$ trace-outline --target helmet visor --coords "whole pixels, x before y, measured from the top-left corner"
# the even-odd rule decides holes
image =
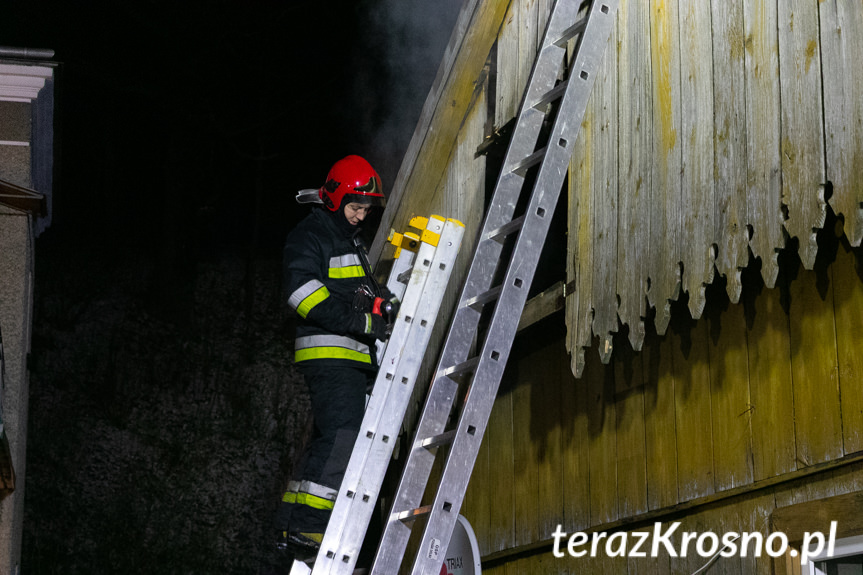
[[[348,193],[343,197],[341,206],[345,206],[349,203],[357,203],[366,205],[370,205],[378,207],[383,207],[387,204],[385,198],[381,195],[370,195],[364,194]]]
[[[345,201],[352,201],[362,203],[370,203],[376,206],[384,206],[386,202],[379,179],[376,175],[369,178],[368,182],[362,185],[355,186],[352,191],[347,193],[345,197]]]

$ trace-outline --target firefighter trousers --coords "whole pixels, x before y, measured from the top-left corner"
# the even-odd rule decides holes
[[[363,419],[367,387],[373,382],[373,371],[344,367],[323,367],[301,366],[301,370],[310,391],[314,428],[313,436],[302,459],[294,480],[290,482],[281,502],[276,517],[277,530],[305,533],[324,533],[358,433]]]

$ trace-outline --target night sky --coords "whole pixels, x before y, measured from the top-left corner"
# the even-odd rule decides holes
[[[400,2],[396,0],[339,1],[211,0],[190,2],[142,2],[31,0],[4,0],[0,12],[0,45],[54,50],[58,68],[56,112],[57,162],[54,199],[54,221],[48,235],[92,244],[94,248],[162,254],[188,262],[210,257],[227,250],[269,254],[279,249],[287,228],[309,210],[294,203],[295,191],[321,185],[331,163],[351,152],[365,156],[379,171],[388,190],[393,182],[437,70],[461,4],[458,0]]]

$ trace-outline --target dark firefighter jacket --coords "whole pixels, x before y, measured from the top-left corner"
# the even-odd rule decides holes
[[[295,362],[303,364],[343,366],[376,369],[375,342],[373,336],[367,335],[367,315],[353,309],[354,295],[361,285],[370,283],[364,270],[363,261],[367,262],[364,248],[355,246],[352,235],[338,227],[333,215],[318,207],[288,234],[284,249],[285,292],[289,305],[299,316],[296,331]]]

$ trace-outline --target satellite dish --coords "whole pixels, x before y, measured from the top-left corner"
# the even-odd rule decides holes
[[[439,575],[481,575],[480,555],[477,540],[473,530],[466,518],[459,514]]]

